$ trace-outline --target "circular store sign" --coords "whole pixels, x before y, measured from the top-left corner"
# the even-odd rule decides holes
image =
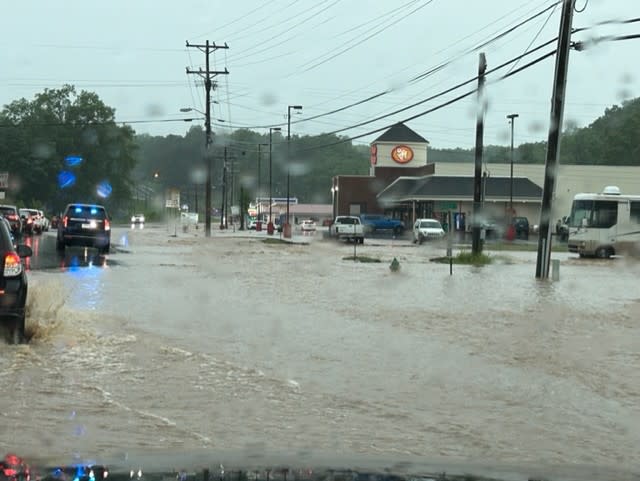
[[[400,164],[405,164],[409,162],[413,159],[414,155],[413,151],[409,146],[401,145],[394,148],[391,153],[392,159],[396,162]]]

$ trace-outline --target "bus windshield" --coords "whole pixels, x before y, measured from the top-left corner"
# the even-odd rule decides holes
[[[617,223],[618,205],[618,201],[602,200],[574,200],[569,223],[570,227],[610,228]]]

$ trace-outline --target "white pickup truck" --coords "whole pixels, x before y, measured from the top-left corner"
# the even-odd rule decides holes
[[[359,217],[353,216],[337,216],[331,226],[330,231],[331,235],[337,238],[357,243],[364,244],[364,229]]]

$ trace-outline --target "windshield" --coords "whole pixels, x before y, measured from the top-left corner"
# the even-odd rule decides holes
[[[20,211],[4,220],[15,249],[0,253],[0,481],[447,481],[456,472],[456,481],[625,479],[609,467],[640,473],[640,226],[640,0],[145,0],[2,0],[0,34],[0,203]],[[54,465],[19,477],[1,461],[8,452]],[[125,474],[107,476],[82,466],[103,462]],[[593,466],[590,476],[569,475],[566,467]],[[146,474],[157,464],[171,465],[161,477]],[[517,478],[510,467],[527,467]]]
[[[619,201],[591,200],[576,200],[573,204],[570,219],[570,227],[610,228],[617,223],[618,209]]]
[[[440,223],[436,221],[422,221],[419,227],[422,228],[426,228],[439,229],[442,227]]]

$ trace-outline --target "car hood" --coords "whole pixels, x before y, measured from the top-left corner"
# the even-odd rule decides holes
[[[361,455],[353,456],[321,453],[313,451],[301,451],[287,455],[265,452],[257,446],[234,452],[225,452],[205,450],[183,454],[176,452],[135,453],[129,452],[118,457],[106,459],[94,458],[90,461],[42,459],[38,460],[24,459],[34,474],[42,473],[42,481],[60,481],[51,475],[58,467],[73,466],[64,470],[76,470],[78,465],[108,466],[108,480],[123,481],[162,481],[179,479],[178,472],[183,471],[187,480],[232,481],[243,479],[266,481],[268,472],[271,480],[282,479],[284,473],[290,473],[290,478],[311,481],[323,481],[335,479],[378,481],[524,481],[535,480],[590,481],[615,479],[619,481],[638,480],[638,474],[621,467],[584,465],[556,465],[514,462],[510,464],[496,463],[489,461],[454,461],[446,459],[383,455]],[[78,477],[79,481],[85,481],[84,477]]]

